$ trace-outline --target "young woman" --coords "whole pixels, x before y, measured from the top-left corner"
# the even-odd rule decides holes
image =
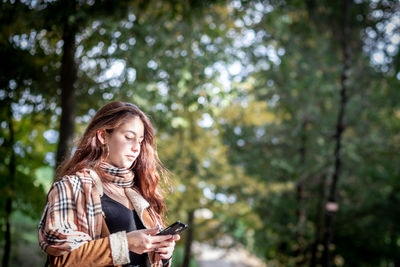
[[[154,130],[148,117],[135,105],[122,102],[113,102],[106,105],[97,112],[82,137],[72,158],[67,160],[62,164],[60,174],[48,194],[47,201],[39,226],[39,245],[48,255],[48,263],[53,266],[169,266],[176,241],[180,239],[179,235],[156,236],[160,229],[164,226],[165,204],[158,185],[162,167],[157,155],[154,138]]]

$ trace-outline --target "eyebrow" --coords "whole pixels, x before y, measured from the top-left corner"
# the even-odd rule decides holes
[[[136,136],[139,135],[135,132],[136,131],[128,130],[124,132],[130,132],[136,135]],[[139,138],[144,138],[144,136],[140,136]]]

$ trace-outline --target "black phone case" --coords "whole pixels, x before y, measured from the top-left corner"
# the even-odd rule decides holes
[[[171,235],[178,234],[189,227],[185,224],[179,221],[177,221],[157,234],[158,235]]]

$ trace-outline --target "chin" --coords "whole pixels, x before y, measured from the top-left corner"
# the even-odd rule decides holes
[[[130,165],[127,163],[128,164],[123,164],[123,167],[122,168],[128,169],[132,166]]]
[[[124,168],[129,169],[131,168],[134,163],[135,162],[128,162],[124,164]]]
[[[124,168],[129,169],[131,165],[130,166],[128,162],[120,162],[122,163],[114,164],[113,165],[119,168]]]

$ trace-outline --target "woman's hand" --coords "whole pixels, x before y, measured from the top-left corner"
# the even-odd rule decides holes
[[[159,227],[154,227],[156,228],[147,229],[132,231],[127,233],[128,245],[129,250],[138,254],[141,254],[156,250],[165,252],[167,247],[168,249],[167,254],[171,249],[171,256],[175,244],[174,240],[174,236],[170,235],[162,235],[158,236],[156,235],[159,231]]]
[[[175,246],[175,241],[181,240],[180,239],[180,235],[174,235],[167,241],[169,241],[169,245],[166,247],[159,248],[156,250],[154,251],[160,254],[161,259],[170,259],[172,256]]]

